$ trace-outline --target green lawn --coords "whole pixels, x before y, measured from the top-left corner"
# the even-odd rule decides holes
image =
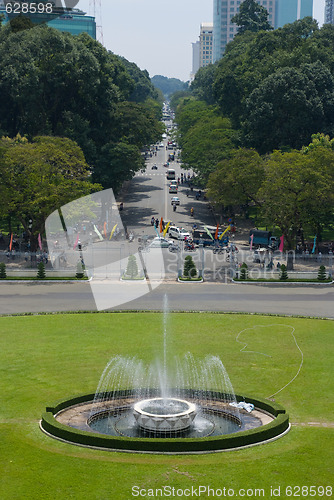
[[[38,423],[46,405],[75,394],[94,392],[104,367],[112,355],[136,356],[148,362],[161,355],[163,316],[157,313],[100,314],[0,317],[0,500],[43,499],[132,499],[131,488],[136,485],[146,489],[167,486],[178,488],[209,486],[213,488],[233,488],[236,494],[239,489],[263,489],[266,495],[261,498],[270,498],[270,487],[281,487],[281,498],[287,498],[285,486],[333,486],[334,447],[334,383],[333,370],[334,322],[310,319],[220,314],[171,314],[167,321],[169,353],[181,354],[191,351],[197,359],[209,354],[219,355],[226,367],[236,392],[262,397],[273,397],[287,409],[293,427],[289,434],[276,442],[244,450],[204,455],[182,456],[140,455],[97,451],[68,445],[47,437],[39,430]],[[289,384],[301,367],[301,350],[303,354],[303,364],[297,377]]]

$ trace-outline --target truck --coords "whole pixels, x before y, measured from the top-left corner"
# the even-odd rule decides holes
[[[203,244],[204,248],[206,246],[212,246],[217,245],[224,246],[228,245],[229,241],[228,235],[224,235],[224,236],[220,241],[219,237],[221,233],[218,233],[218,240],[215,240],[215,236],[216,228],[208,226],[206,226],[212,236],[212,238],[211,239],[209,235],[205,229],[194,229],[192,235],[193,242],[196,244]]]
[[[252,244],[252,246],[266,248],[277,249],[279,244],[279,239],[274,236],[273,237],[271,232],[269,231],[263,231],[255,229],[251,229],[249,235],[249,244]]]

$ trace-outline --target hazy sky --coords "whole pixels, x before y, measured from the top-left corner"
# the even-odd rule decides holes
[[[151,77],[158,74],[170,77],[175,77],[185,81],[189,79],[192,66],[192,42],[198,40],[201,22],[212,22],[213,8],[213,0],[96,0],[96,6],[101,5],[104,45],[116,54],[123,56],[130,61],[134,62],[142,69],[147,69]],[[313,0],[314,10],[313,14],[321,26],[323,24],[325,0]],[[91,0],[79,0],[77,7],[88,12]]]

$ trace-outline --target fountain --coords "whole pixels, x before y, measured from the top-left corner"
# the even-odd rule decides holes
[[[84,395],[48,408],[41,422],[42,429],[51,435],[70,442],[106,449],[166,453],[191,453],[219,450],[247,446],[279,437],[289,430],[289,421],[284,409],[275,403],[265,400],[236,396],[225,368],[219,357],[210,355],[197,360],[189,353],[181,357],[168,355],[167,300],[165,297],[163,321],[163,359],[146,364],[136,357],[113,356],[107,364],[102,374],[95,394]],[[255,408],[251,413],[239,408],[240,400]]]

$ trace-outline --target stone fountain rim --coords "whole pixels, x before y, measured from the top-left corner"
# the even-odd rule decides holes
[[[170,397],[166,398],[160,397],[152,398],[141,400],[135,403],[133,407],[134,410],[141,414],[149,417],[166,418],[176,418],[188,415],[191,413],[196,412],[196,405],[188,401],[178,398]],[[187,410],[177,413],[169,414],[157,414],[144,411],[141,406],[148,403],[152,401],[162,401],[164,400],[170,400],[180,402],[187,405]]]

